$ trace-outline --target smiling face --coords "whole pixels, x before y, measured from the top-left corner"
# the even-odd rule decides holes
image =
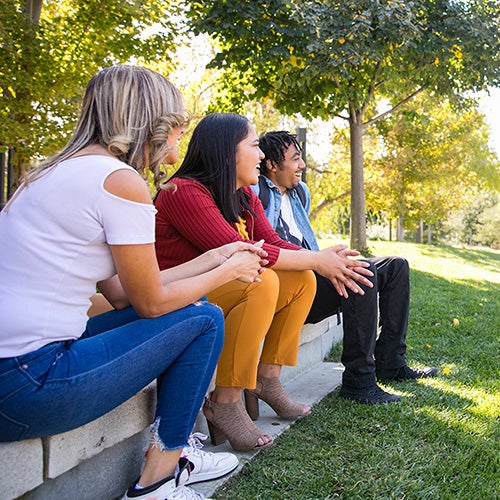
[[[292,189],[296,187],[301,179],[302,172],[305,167],[305,164],[297,147],[292,142],[288,147],[284,153],[284,160],[277,164],[268,160],[266,176],[284,193],[288,189]]]
[[[172,130],[172,133],[168,136],[167,143],[169,150],[166,155],[164,161],[165,164],[175,164],[178,160],[179,155],[178,148],[178,143],[181,137],[184,132],[184,128],[180,127],[177,127]]]
[[[237,144],[236,151],[236,190],[244,186],[254,185],[258,183],[258,179],[260,168],[260,161],[265,157],[259,146],[259,139],[257,134],[253,125],[249,125],[247,135],[241,142]]]

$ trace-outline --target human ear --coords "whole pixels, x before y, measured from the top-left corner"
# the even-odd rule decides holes
[[[266,167],[269,171],[276,172],[277,170],[277,165],[272,160],[268,159],[266,161]]]

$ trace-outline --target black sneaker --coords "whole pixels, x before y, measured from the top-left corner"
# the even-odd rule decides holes
[[[394,402],[399,402],[400,398],[399,396],[386,392],[375,384],[371,386],[363,388],[355,388],[342,385],[339,393],[339,397],[349,399],[366,404],[374,404]]]
[[[399,369],[393,370],[377,370],[376,372],[377,380],[384,382],[391,381],[400,381],[417,379],[431,377],[435,376],[438,371],[436,367],[415,368],[411,368],[407,365],[405,365]]]

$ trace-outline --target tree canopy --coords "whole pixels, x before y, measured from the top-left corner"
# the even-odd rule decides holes
[[[0,56],[0,149],[9,150],[20,175],[31,159],[53,153],[62,144],[75,122],[84,85],[97,70],[110,64],[128,62],[132,57],[136,60],[171,59],[169,50],[175,49],[174,43],[178,18],[167,14],[176,12],[176,8],[169,1],[155,0],[30,0],[26,1],[4,1],[0,3],[0,30],[2,45]]]
[[[232,96],[230,103],[234,106],[250,99],[271,98],[279,111],[289,114],[300,113],[307,117],[341,117],[349,122],[351,146],[351,245],[362,250],[366,248],[362,130],[402,105],[425,88],[443,96],[454,97],[500,84],[500,4],[498,0],[414,0],[327,0],[307,1],[285,0],[209,0],[204,2],[189,1],[189,14],[195,29],[214,37],[221,48],[211,64],[227,71],[226,89]],[[380,115],[374,105],[375,96],[385,96],[391,101],[392,109]]]
[[[376,233],[381,235],[380,223],[399,219],[400,240],[403,236],[403,227],[412,232],[419,227],[421,221],[434,229],[441,228],[451,214],[456,214],[471,207],[475,198],[486,193],[495,193],[500,186],[499,161],[495,154],[488,146],[488,128],[484,116],[475,109],[455,110],[449,101],[436,100],[433,94],[424,91],[405,106],[370,128],[364,139],[367,217],[373,223],[368,226],[372,235]],[[345,220],[348,216],[349,182],[349,153],[348,128],[339,126],[335,129],[332,138],[333,149],[326,165],[314,166],[308,161],[308,182],[311,188],[313,209],[311,215],[315,229],[321,232],[331,233],[337,231],[345,235]]]
[[[385,211],[391,219],[402,218],[415,227],[421,219],[429,225],[441,222],[451,213],[469,205],[476,194],[483,190],[495,190],[500,187],[499,162],[495,155],[488,147],[488,128],[483,115],[473,108],[457,112],[448,101],[436,102],[432,95],[424,92],[386,120],[379,122],[373,129],[383,146],[382,152],[367,162],[367,204],[372,211]]]

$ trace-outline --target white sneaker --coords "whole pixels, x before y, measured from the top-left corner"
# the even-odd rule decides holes
[[[182,485],[187,483],[192,465],[186,458],[179,459],[179,470],[175,477],[170,477],[143,489],[137,489],[133,486],[129,489],[122,500],[210,500],[199,493]]]
[[[181,455],[189,460],[193,465],[190,476],[186,483],[189,484],[212,480],[223,476],[234,470],[239,464],[239,460],[234,454],[226,452],[219,452],[215,453],[202,451],[203,443],[209,437],[201,433],[194,433],[189,436],[188,446],[184,447]]]

